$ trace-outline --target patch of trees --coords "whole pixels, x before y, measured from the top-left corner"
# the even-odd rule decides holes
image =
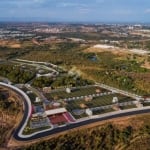
[[[120,88],[134,92],[138,94],[145,94],[149,92],[150,91],[146,90],[150,87],[147,85],[142,87],[138,85],[144,85],[145,81],[136,76],[138,74],[147,73],[150,71],[149,70],[142,67],[141,66],[143,62],[139,62],[141,61],[138,56],[134,55],[127,55],[126,57],[118,55],[113,54],[109,52],[93,53],[84,53],[82,50],[83,47],[80,47],[80,44],[72,43],[67,43],[63,42],[65,43],[54,44],[53,49],[48,48],[50,49],[47,51],[32,51],[27,55],[23,59],[28,59],[40,61],[45,61],[64,66],[68,69],[70,69],[75,66],[77,69],[81,70],[86,77],[88,79],[92,79],[95,81],[101,82],[115,87]],[[61,85],[64,81],[61,84],[61,81],[56,81],[55,85],[59,84]],[[94,60],[96,56],[97,61],[92,61]],[[145,79],[148,81],[149,83],[149,79]],[[74,81],[72,84],[75,85]],[[134,78],[133,74],[135,74]]]
[[[33,82],[32,85],[36,87],[40,87],[40,88],[49,86],[53,83],[53,79],[49,77],[40,77],[36,78]]]
[[[83,86],[87,85],[92,84],[92,82],[88,80],[84,79],[80,78],[82,77],[70,76],[61,76],[59,77],[55,78],[57,79],[53,79],[49,77],[41,77],[37,78],[33,81],[32,85],[36,87],[43,87],[50,86],[54,89],[60,87],[69,86],[73,87],[78,86]]]
[[[42,150],[40,149],[51,150],[55,149],[58,150],[66,150],[70,149],[70,150],[74,149],[79,150],[87,150],[85,149],[92,150],[113,150],[119,145],[124,147],[124,149],[128,149],[130,146],[135,134],[137,135],[137,131],[133,130],[132,126],[128,126],[123,128],[124,129],[119,129],[115,126],[111,124],[107,124],[107,125],[101,127],[91,128],[93,129],[88,129],[72,132],[69,133],[58,137],[59,138],[54,138],[48,141],[45,141],[38,144],[35,144],[29,147],[25,148],[25,150]],[[150,136],[149,131],[149,130],[147,130],[143,132]]]
[[[15,102],[11,101],[8,100],[3,93],[0,93],[0,110],[3,111],[9,110],[9,113],[12,114],[13,114],[19,110],[17,109],[16,106]]]
[[[7,137],[6,133],[9,129],[10,131],[10,126],[5,127],[7,126],[0,126],[0,147],[4,146],[6,135]]]
[[[15,83],[25,83],[29,81],[35,76],[35,72],[33,71],[28,70],[24,70],[22,69],[18,66],[3,64],[1,65],[0,66],[0,76],[7,77],[5,78],[11,79],[9,80]]]

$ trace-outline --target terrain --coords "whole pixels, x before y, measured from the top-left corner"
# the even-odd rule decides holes
[[[4,88],[0,86],[0,147],[5,147],[10,139],[11,137],[11,135],[16,125],[19,123],[22,116],[22,108],[19,95],[16,93],[7,88]]]
[[[104,114],[129,110],[148,108],[150,104],[150,40],[144,30],[150,30],[150,25],[140,25],[140,26],[125,24],[127,25],[108,25],[102,24],[98,25],[70,24],[60,24],[38,23],[28,24],[24,23],[20,24],[9,24],[5,23],[0,26],[0,82],[16,87],[25,93],[29,97],[31,104],[31,113],[23,129],[22,136],[29,136],[40,131],[50,130],[78,122],[83,119],[90,120],[91,114],[93,118],[96,114],[100,117]],[[35,149],[118,149],[140,149],[149,149],[150,135],[149,133],[150,129],[149,114],[120,118],[102,122],[91,124],[84,129],[84,126],[76,130],[61,133],[55,136],[50,136],[39,143],[27,147],[26,142],[21,143],[26,150]],[[0,139],[0,147],[6,148],[23,149],[19,147],[10,146],[8,141],[14,133],[22,119],[23,114],[22,109],[22,98],[15,92],[0,87],[0,133],[2,133]],[[62,114],[51,114],[53,110],[62,111],[62,108],[66,108]],[[40,141],[37,138],[33,143]],[[115,98],[116,102],[112,102]]]
[[[102,122],[88,127],[85,129],[81,129],[77,131],[71,131],[68,133],[63,134],[65,135],[60,135],[47,141],[40,142],[29,147],[25,148],[25,150],[42,149],[61,149],[65,150],[70,149],[79,149],[84,150],[89,149],[100,149],[119,150],[117,149],[124,150],[131,150],[135,149],[140,150],[148,150],[149,148],[150,136],[150,121],[149,123],[150,116],[148,115],[142,115],[140,116],[128,117],[120,119],[115,119],[111,121],[105,121],[105,123]]]

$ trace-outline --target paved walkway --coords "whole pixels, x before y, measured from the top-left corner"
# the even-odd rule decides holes
[[[132,93],[122,90],[109,86],[104,84],[98,83],[96,83],[96,85],[102,88],[109,90],[113,91],[111,92],[119,93],[123,95],[125,95],[133,98],[137,100],[142,100],[144,99],[140,96],[136,94]]]

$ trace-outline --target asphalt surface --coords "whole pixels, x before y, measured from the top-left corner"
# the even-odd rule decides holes
[[[13,135],[14,138],[19,141],[28,141],[42,138],[47,136],[54,135],[58,133],[79,127],[93,123],[100,121],[102,121],[115,118],[128,116],[140,114],[145,113],[150,113],[150,108],[142,110],[137,110],[130,112],[126,112],[119,114],[112,115],[103,117],[101,118],[97,118],[91,119],[84,121],[71,124],[67,125],[67,126],[55,128],[52,130],[46,131],[42,133],[37,133],[37,134],[30,137],[28,137],[24,138],[19,136],[19,132],[22,127],[24,124],[26,120],[26,118],[28,115],[29,108],[26,100],[23,96],[22,99],[24,102],[24,108],[25,106],[23,118],[20,123],[18,127],[14,130]],[[18,94],[20,94],[19,92]]]
[[[14,135],[13,135],[16,140],[21,141],[28,141],[41,138],[44,137],[52,135],[56,135],[54,134],[58,133],[72,129],[83,126],[84,125],[86,125],[100,121],[102,121],[115,118],[127,116],[140,114],[145,113],[150,113],[150,109],[143,110],[139,110],[132,112],[128,112],[120,114],[114,115],[109,116],[100,118],[92,119],[87,120],[82,122],[70,124],[66,126],[62,127],[55,128],[52,130],[41,133],[37,133],[37,134],[32,136],[32,137],[23,138],[18,136],[18,133],[24,123],[26,116],[26,115],[28,112],[28,108],[26,108],[23,119],[18,127],[14,132]],[[26,106],[26,101],[25,104]]]

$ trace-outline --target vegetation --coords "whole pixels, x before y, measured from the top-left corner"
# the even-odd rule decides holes
[[[113,95],[108,95],[96,97],[94,98],[90,101],[85,101],[85,99],[74,100],[67,102],[67,109],[71,112],[73,111],[71,110],[80,109],[82,108],[81,105],[84,105],[85,108],[91,108],[103,106],[109,105],[113,105],[113,101],[112,103],[113,97],[118,97],[118,99],[120,103],[123,102],[132,101],[133,99],[123,96],[119,94],[111,94]],[[105,113],[105,111],[102,112],[103,113]],[[101,113],[101,111],[99,111],[100,113]],[[111,108],[110,110],[112,110]],[[107,113],[107,110],[106,111]],[[98,112],[97,113],[98,115]]]
[[[18,83],[25,83],[29,81],[33,78],[34,78],[35,74],[35,72],[34,71],[22,69],[20,66],[17,66],[9,64],[1,64],[0,67],[0,76],[6,77],[6,78],[10,79],[11,82]]]
[[[7,135],[7,131],[11,129],[10,128],[13,126],[7,126],[9,125],[5,126],[0,126],[0,147],[3,146],[4,142],[5,144],[5,139]]]
[[[20,107],[18,101],[17,103],[17,99],[16,98],[13,102],[13,100],[9,99],[8,94],[5,90],[5,93],[4,91],[0,89],[0,147],[4,145],[9,135],[10,130],[11,130],[15,123],[15,119],[16,119],[15,117],[17,116],[19,111],[20,111]]]
[[[52,84],[53,80],[49,77],[39,77],[35,79],[34,80],[32,84],[33,86],[42,88],[43,87],[50,86]]]
[[[8,114],[16,114],[18,112],[18,108],[15,107],[19,105],[14,102],[10,100],[6,97],[5,96],[3,93],[2,94],[0,90],[0,111],[6,111],[7,109]]]
[[[145,62],[146,61],[148,61],[148,58],[140,56],[133,54],[124,54],[122,55],[118,54],[114,54],[110,52],[99,52],[101,53],[96,52],[90,53],[84,51],[88,47],[86,46],[82,46],[82,44],[72,43],[68,42],[68,46],[66,42],[59,44],[53,44],[53,46],[44,45],[46,50],[42,51],[37,50],[33,50],[21,57],[21,58],[26,59],[40,61],[45,61],[60,65],[68,69],[73,69],[76,73],[80,73],[83,77],[88,79],[100,82],[126,90],[134,92],[138,94],[145,94],[150,92],[149,89],[150,89],[149,84],[143,84],[147,78],[149,82],[149,80],[147,77],[150,73],[148,69],[141,67]],[[93,60],[94,57],[94,62]]]
[[[80,77],[73,76],[69,75],[64,75],[66,76],[59,76],[54,79],[53,79],[49,77],[41,77],[37,78],[33,81],[32,85],[36,87],[41,87],[50,86],[54,89],[56,88],[65,87],[70,86],[68,87],[83,86],[88,85],[92,83],[92,82],[89,81],[85,79],[83,79]]]
[[[29,147],[23,149],[28,150],[41,150],[39,149],[52,150],[54,149],[59,150],[66,150],[71,149],[82,150],[86,150],[86,149],[90,150],[94,149],[95,150],[103,150],[101,149],[110,150],[118,149],[127,150],[131,150],[135,149],[142,150],[147,150],[149,149],[150,135],[150,127],[149,120],[147,123],[147,121],[150,117],[150,116],[144,116],[146,117],[140,117],[134,118],[126,121],[128,122],[122,125],[119,125],[119,123],[114,123],[116,124],[109,123],[94,128],[79,130],[81,131],[73,131],[69,133],[47,141],[41,142],[37,144],[32,145]],[[139,123],[144,122],[142,125],[134,125],[137,120]]]
[[[92,94],[96,94],[96,90],[97,88],[100,89],[99,87],[93,86],[89,86],[85,87],[81,87],[73,88],[71,91],[71,93],[68,93],[64,90],[66,89],[61,89],[58,91],[54,91],[46,95],[49,97],[50,97],[54,98],[55,96],[59,96],[58,97],[63,99],[66,98],[78,97],[82,96],[86,96]],[[105,92],[107,90],[101,89],[101,92]]]

